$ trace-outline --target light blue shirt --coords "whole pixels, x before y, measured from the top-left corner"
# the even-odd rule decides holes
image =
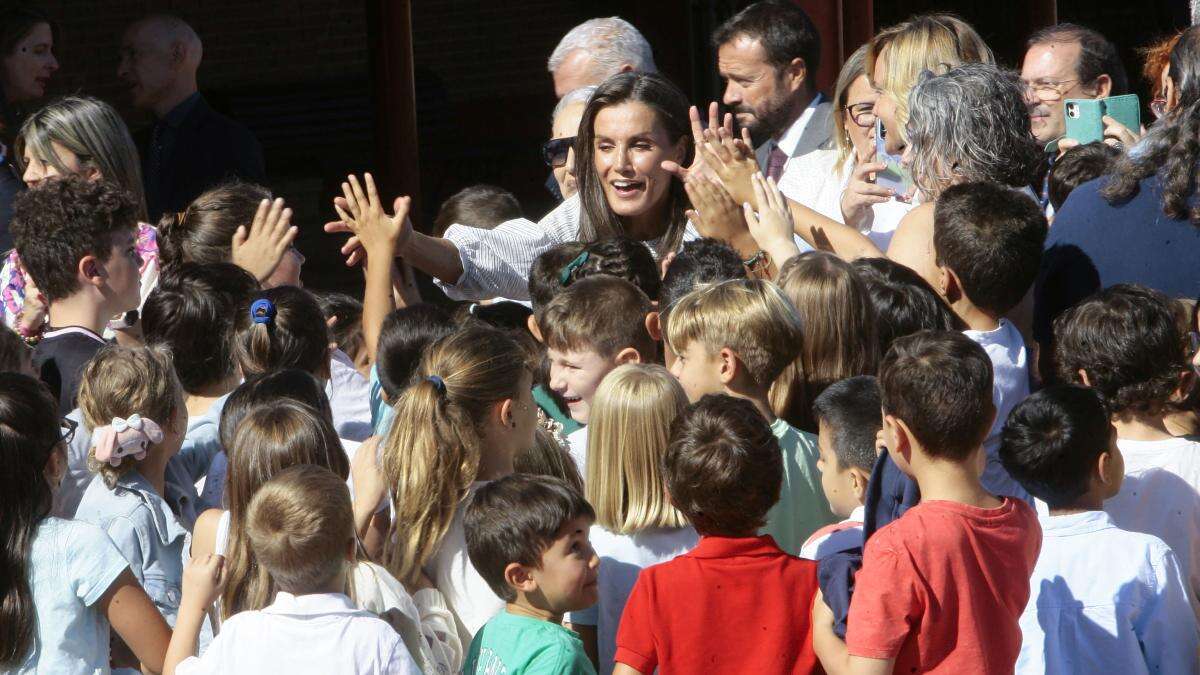
[[[33,539],[29,564],[30,581],[37,622],[33,648],[15,673],[76,673],[108,672],[110,625],[97,604],[118,577],[129,565],[108,536],[94,525],[49,516],[40,523]]]
[[[170,461],[185,467],[188,472],[204,467],[200,475],[205,476],[203,493],[198,496],[199,504],[195,512],[200,513],[206,510],[222,508],[222,504],[227,464],[219,433],[219,424],[229,393],[212,402],[207,410],[201,416],[189,417],[183,444],[179,453]],[[199,476],[192,477],[189,473],[192,484],[199,480]]]
[[[370,371],[369,390],[369,398],[371,413],[371,422],[373,430],[373,434],[381,437],[387,434],[395,417],[394,409],[384,401],[382,385],[378,373],[377,365],[373,364]]]
[[[1200,639],[1178,560],[1169,547],[1155,536],[1119,529],[1104,511],[1090,511],[1077,514],[1039,517],[1043,535],[1042,549],[1030,580],[1030,598],[1020,619],[1023,641],[1015,672],[1025,674],[1119,673],[1127,675],[1146,673],[1200,673],[1197,655]]]
[[[184,545],[188,533],[168,504],[139,472],[131,470],[120,477],[114,489],[110,490],[100,476],[96,476],[86,491],[77,511],[76,518],[98,526],[108,534],[151,599],[170,624],[174,625],[180,602]]]

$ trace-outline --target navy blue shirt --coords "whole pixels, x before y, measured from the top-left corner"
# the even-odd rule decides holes
[[[1153,176],[1141,181],[1139,191],[1127,201],[1112,205],[1098,193],[1106,179],[1097,179],[1081,185],[1072,192],[1055,217],[1047,238],[1041,267],[1035,288],[1034,337],[1045,347],[1053,341],[1052,322],[1056,316],[1102,288],[1121,283],[1136,283],[1156,289],[1172,297],[1195,298],[1200,294],[1200,230],[1188,221],[1169,218],[1163,213],[1159,178]]]

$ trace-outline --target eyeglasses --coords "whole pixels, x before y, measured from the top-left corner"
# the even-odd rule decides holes
[[[1025,82],[1027,89],[1033,91],[1036,96],[1043,101],[1054,101],[1061,100],[1068,85],[1079,82],[1078,79],[1056,81],[1052,80],[1038,80],[1031,82]]]
[[[547,165],[553,168],[563,167],[566,163],[569,152],[575,143],[576,137],[568,137],[549,140],[542,147],[543,158]]]
[[[1162,119],[1167,113],[1166,108],[1167,100],[1164,98],[1158,97],[1151,100],[1148,107],[1156,119]]]
[[[874,102],[863,102],[844,106],[843,109],[848,112],[855,125],[864,128],[872,127],[875,123],[876,117],[873,110],[874,106]]]
[[[66,417],[62,417],[59,422],[60,426],[60,433],[59,440],[50,448],[51,452],[58,443],[69,444],[74,437],[78,426],[77,422]]]

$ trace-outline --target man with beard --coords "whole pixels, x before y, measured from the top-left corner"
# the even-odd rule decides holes
[[[820,38],[807,13],[787,0],[765,0],[749,6],[728,20],[715,31],[712,41],[718,52],[718,70],[726,85],[723,102],[735,115],[739,125],[749,130],[756,148],[759,165],[766,175],[778,180],[788,159],[808,153],[829,144],[831,104],[815,88],[815,77],[820,55]]]

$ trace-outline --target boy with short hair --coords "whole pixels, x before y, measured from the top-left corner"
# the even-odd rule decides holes
[[[573,420],[586,426],[595,391],[605,376],[620,364],[652,362],[657,350],[647,328],[647,317],[653,307],[645,294],[630,282],[610,275],[600,274],[574,282],[550,301],[538,317],[540,332],[550,360],[550,388],[562,396]],[[570,451],[582,473],[586,468],[587,431],[585,426],[569,435]]]
[[[16,196],[11,227],[21,263],[48,301],[48,324],[32,355],[35,369],[58,399],[60,415],[73,410],[83,367],[105,343],[102,333],[109,319],[138,307],[141,260],[136,250],[137,204],[130,194],[105,181],[89,181],[73,176],[45,182]]]
[[[732,279],[744,279],[748,277],[743,260],[735,250],[720,240],[709,238],[703,238],[684,242],[679,252],[666,268],[662,278],[655,311],[648,326],[656,340],[663,340],[665,364],[669,369],[674,362],[674,354],[664,340],[669,312],[678,300],[700,286]]]
[[[771,509],[762,533],[772,535],[782,550],[795,555],[809,535],[835,520],[819,482],[817,438],[776,417],[768,401],[770,386],[788,364],[795,360],[804,337],[799,317],[789,300],[777,287],[767,281],[738,279],[699,288],[680,299],[671,310],[666,340],[677,357],[670,371],[679,380],[690,401],[696,401],[706,394],[722,393],[749,400],[768,423],[779,442],[784,460],[783,488],[778,503]]]
[[[839,381],[826,388],[814,401],[814,415],[818,424],[819,469],[823,491],[834,514],[845,520],[822,528],[809,537],[800,551],[799,557],[816,560],[838,553],[861,548],[863,543],[864,503],[868,484],[876,459],[876,437],[881,427],[880,411],[880,397],[876,378],[872,376],[856,376]]]
[[[598,559],[587,538],[596,514],[584,498],[563,481],[554,477],[514,474],[488,484],[477,490],[464,516],[466,543],[471,563],[495,593],[507,602],[505,611],[491,618],[472,640],[464,670],[468,675],[498,673],[596,673],[577,634],[561,626],[564,614],[589,607],[598,601]]]
[[[1187,339],[1176,320],[1171,301],[1160,292],[1141,286],[1120,284],[1098,292],[1060,315],[1054,322],[1056,357],[1059,378],[1094,388],[1105,401],[1124,461],[1124,483],[1119,493],[1103,506],[1119,528],[1159,536],[1178,557],[1192,596],[1193,609],[1200,618],[1200,606],[1196,596],[1200,591],[1200,444],[1183,437],[1172,437],[1163,420],[1171,402],[1183,399],[1195,379],[1187,359]]]
[[[662,463],[668,495],[673,505],[685,514],[702,538],[695,549],[671,561],[647,567],[641,572],[625,607],[617,634],[614,675],[662,673],[809,673],[819,669],[812,647],[812,626],[807,612],[817,592],[816,563],[786,554],[769,535],[756,535],[778,497],[783,481],[783,462],[776,437],[751,401],[726,395],[707,395],[688,407],[676,421]]]
[[[1070,385],[1045,388],[1014,408],[1003,431],[1000,458],[1013,476],[1050,509],[1039,518],[1043,534],[1042,548],[1030,582],[1030,599],[1020,620],[1023,639],[1016,671],[1021,674],[1072,672],[1155,673],[1197,673],[1200,669],[1197,653],[1200,638],[1177,557],[1160,538],[1119,528],[1104,510],[1104,502],[1119,493],[1124,467],[1116,435],[1100,398],[1092,389]]]
[[[1017,496],[1030,503],[1029,494],[1006,473],[998,458],[999,434],[1011,408],[1029,395],[1028,355],[1021,332],[1004,316],[1020,304],[1036,278],[1047,231],[1047,220],[1035,201],[1014,189],[991,183],[965,183],[947,188],[935,204],[933,244],[937,269],[936,287],[955,313],[968,325],[964,333],[983,347],[993,365],[993,399],[998,415],[984,442],[986,458],[982,484],[994,494]]]
[[[991,363],[982,347],[961,333],[925,331],[896,340],[880,365],[879,379],[883,417],[882,439],[899,468],[918,483],[922,501],[868,538],[850,607],[846,642],[834,635],[834,616],[822,599],[814,605],[814,647],[828,674],[909,672],[985,673],[1012,672],[1022,643],[1018,620],[1029,596],[1029,578],[1040,548],[1040,530],[1033,509],[1018,498],[992,496],[980,482],[982,444],[994,417]]]

